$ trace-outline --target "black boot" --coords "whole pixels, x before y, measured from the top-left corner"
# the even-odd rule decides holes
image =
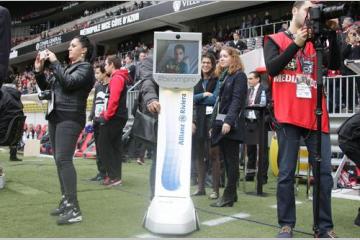
[[[224,196],[220,198],[215,202],[209,205],[212,207],[232,207],[234,202],[234,198],[230,199],[226,198]]]
[[[10,149],[10,161],[22,161],[22,159],[17,158],[17,147],[15,146],[11,146],[9,147]]]
[[[360,226],[360,207],[358,210],[358,214],[354,222],[355,225]]]

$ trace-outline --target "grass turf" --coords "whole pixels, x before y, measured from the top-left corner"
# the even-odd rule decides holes
[[[95,160],[76,159],[75,163],[78,176],[78,196],[84,220],[80,223],[68,226],[56,226],[56,217],[49,216],[49,211],[57,205],[60,198],[59,186],[55,166],[51,158],[24,158],[22,162],[9,162],[7,152],[0,152],[0,165],[5,169],[7,184],[5,189],[0,190],[0,238],[21,237],[33,238],[100,237],[133,237],[149,233],[142,226],[143,217],[149,204],[148,176],[150,165],[149,159],[142,167],[138,165],[133,161],[123,164],[123,185],[109,189],[102,186],[97,182],[87,181],[96,174]],[[232,208],[213,208],[208,206],[211,202],[206,196],[194,197],[193,200],[198,212],[200,223],[206,221],[243,212],[251,215],[245,219],[237,219],[212,227],[200,224],[200,230],[185,237],[237,238],[250,237],[273,237],[278,233],[276,209],[269,206],[276,204],[276,178],[271,176],[269,182],[264,188],[264,192],[269,194],[265,197],[257,197],[243,193],[243,182],[238,190],[239,200]],[[339,199],[333,199],[333,217],[336,231],[338,236],[346,238],[360,238],[360,227],[353,224],[359,205],[358,201]],[[302,204],[297,205],[297,224],[296,229],[301,232],[294,232],[294,237],[310,237],[312,226],[312,204],[305,196],[305,187],[301,186],[297,198]],[[249,191],[254,191],[254,183],[247,183],[245,188]],[[207,189],[208,193],[212,189]]]

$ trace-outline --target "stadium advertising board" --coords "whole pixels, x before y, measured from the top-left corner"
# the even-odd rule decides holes
[[[182,1],[168,1],[161,3],[142,9],[135,11],[137,12],[130,13],[126,15],[120,16],[110,20],[91,26],[80,31],[80,35],[89,35],[101,32],[107,30],[135,23],[141,21],[150,19],[156,17],[177,12],[195,7],[201,5],[206,4],[212,1]]]
[[[75,30],[75,31],[70,32],[57,36],[43,40],[40,41],[34,44],[33,44],[17,49],[18,55],[19,56],[36,51],[40,51],[52,46],[59,45],[57,44],[65,43],[71,40],[76,36],[79,35],[79,30]]]
[[[140,12],[139,12],[121,17],[118,17],[114,19],[102,23],[96,24],[98,25],[91,26],[87,28],[80,30],[80,35],[88,35],[106,30],[130,24],[136,22],[140,20]]]

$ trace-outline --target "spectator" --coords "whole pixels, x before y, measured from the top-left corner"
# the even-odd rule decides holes
[[[14,76],[12,70],[10,70],[7,75],[8,77],[0,89],[3,95],[0,102],[0,136],[5,136],[9,126],[10,122],[14,117],[19,116],[24,116],[23,110],[23,106],[21,100],[21,93],[16,89],[16,85],[14,83]],[[9,146],[10,150],[10,161],[23,161],[17,157],[17,144]]]
[[[270,97],[267,89],[261,82],[260,76],[258,72],[254,71],[249,73],[248,78],[248,85],[249,87],[247,96],[247,106],[251,106],[255,104],[260,104],[262,91],[266,94],[266,102],[270,102]],[[248,160],[245,179],[247,181],[254,181],[255,174],[256,170],[256,166],[258,149],[257,145],[249,144],[247,146],[247,154]],[[254,134],[258,128],[259,130],[259,119],[260,115],[258,111],[251,110],[247,110],[245,113],[246,124],[247,130],[253,131]],[[263,183],[266,184],[268,177],[267,175],[269,163],[268,155],[268,151],[264,151],[262,170],[263,176]],[[269,129],[265,128],[266,134]],[[267,144],[264,145],[265,149],[267,149]],[[259,134],[264,134],[263,132]],[[267,143],[267,137],[266,140]]]
[[[36,80],[42,90],[52,90],[47,95],[49,102],[46,118],[49,122],[49,130],[54,157],[57,168],[62,197],[58,208],[54,209],[50,215],[59,216],[56,224],[72,224],[82,221],[82,216],[77,197],[77,180],[76,171],[73,162],[73,157],[77,140],[81,131],[84,127],[86,118],[86,101],[94,83],[94,73],[91,65],[93,53],[93,46],[86,36],[79,36],[74,38],[70,43],[69,49],[69,57],[71,64],[65,68],[62,67],[55,54],[46,49],[46,55],[40,58],[40,54],[38,54],[34,63]],[[45,60],[49,60],[54,73],[54,78],[46,79],[44,72],[44,64]]]
[[[263,20],[263,24],[270,24],[272,21],[272,17],[269,13],[268,11],[265,11],[264,19]]]
[[[94,134],[96,151],[96,163],[98,171],[97,175],[89,180],[94,181],[100,181],[104,180],[107,174],[105,166],[104,161],[100,153],[99,131],[100,127],[98,122],[94,121],[95,119],[100,117],[100,113],[105,109],[105,105],[108,100],[108,87],[109,79],[104,67],[104,65],[99,64],[94,67],[95,71],[95,77],[98,81],[95,86],[95,90],[92,109],[89,118],[90,121],[93,121]]]
[[[347,35],[345,41],[344,47],[342,51],[342,55],[344,59],[352,60],[356,60],[360,59],[360,29],[357,25],[353,25],[347,29]],[[353,108],[354,100],[357,105],[357,100],[356,93],[354,93],[355,88],[353,78],[348,78],[347,85],[343,85],[343,90],[345,87],[345,91],[343,91],[343,94],[347,94],[346,97],[348,100],[347,107],[349,112],[353,112]],[[358,75],[354,72],[352,70],[345,66],[341,74],[347,76],[352,75]],[[355,79],[358,91],[358,94],[360,94],[360,78],[355,76]],[[349,87],[347,90],[345,86]],[[355,94],[355,99],[353,98]]]
[[[159,93],[159,87],[155,82],[152,75],[153,69],[153,57],[151,56],[146,57],[140,66],[140,77],[143,82],[140,87],[140,92],[141,100],[139,103],[139,110],[144,113],[152,117],[156,118],[160,112]],[[155,185],[156,163],[156,156],[157,148],[156,144],[149,144],[151,149],[155,149],[152,155],[152,163],[150,171],[150,199],[153,199],[155,192]]]
[[[115,56],[108,56],[105,62],[105,69],[107,74],[111,76],[109,83],[109,98],[107,108],[101,113],[99,118],[94,118],[94,121],[100,123],[99,136],[99,149],[101,158],[103,159],[105,168],[108,175],[104,180],[103,184],[106,186],[116,186],[122,183],[122,137],[123,129],[127,120],[126,95],[126,81],[128,77],[128,71],[121,69],[121,60]]]
[[[194,88],[194,101],[196,112],[196,120],[197,126],[196,131],[193,137],[193,144],[192,148],[193,152],[193,157],[197,164],[198,176],[198,189],[191,195],[196,196],[205,195],[205,184],[206,168],[204,158],[207,161],[211,161],[212,169],[213,192],[209,195],[211,199],[217,199],[219,195],[220,163],[219,149],[217,146],[210,148],[209,131],[211,127],[211,118],[213,107],[218,96],[220,84],[214,73],[216,65],[216,60],[212,53],[207,53],[202,56],[202,78]]]
[[[288,30],[288,23],[282,23],[281,28],[277,31],[280,32],[284,32]]]
[[[252,30],[252,37],[254,37],[258,36],[259,32],[259,27],[256,26],[259,26],[261,23],[260,18],[256,15],[258,14],[253,14],[252,22],[252,26],[254,27]]]
[[[241,40],[240,39],[239,33],[238,32],[234,32],[233,34],[233,38],[234,40],[229,43],[229,46],[234,48],[240,51],[247,49],[247,45]]]
[[[246,76],[243,72],[244,67],[237,50],[231,47],[224,46],[221,50],[219,62],[216,68],[216,74],[219,78],[221,85],[218,101],[214,108],[216,116],[212,124],[211,137],[212,146],[219,146],[224,157],[225,167],[227,178],[227,184],[224,190],[223,196],[216,202],[210,205],[213,207],[231,207],[237,199],[236,191],[239,174],[239,142],[242,142],[244,137],[243,132],[245,122],[243,114],[239,117],[240,112],[243,112],[245,106],[247,86]]]
[[[127,82],[126,81],[127,86],[132,86],[134,84],[135,80],[136,68],[133,61],[134,61],[134,57],[133,54],[129,53],[127,53],[125,59],[125,66],[123,66],[127,69],[128,73],[128,77]]]
[[[11,23],[11,19],[9,11],[5,8],[1,6],[0,7],[0,59],[0,87],[1,89],[2,84],[7,78],[8,67],[10,50],[11,42],[11,33],[10,29]],[[0,93],[0,100],[1,98],[1,91]]]

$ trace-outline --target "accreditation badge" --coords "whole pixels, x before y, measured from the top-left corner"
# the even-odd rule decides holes
[[[101,114],[104,110],[104,105],[103,103],[99,103],[95,105],[95,112],[94,110],[95,117],[100,117]]]
[[[206,106],[206,115],[211,115],[213,112],[213,107],[211,106]]]
[[[296,77],[296,97],[300,98],[304,98],[308,99],[312,98],[310,79],[306,77],[308,76],[302,74],[298,74]]]

